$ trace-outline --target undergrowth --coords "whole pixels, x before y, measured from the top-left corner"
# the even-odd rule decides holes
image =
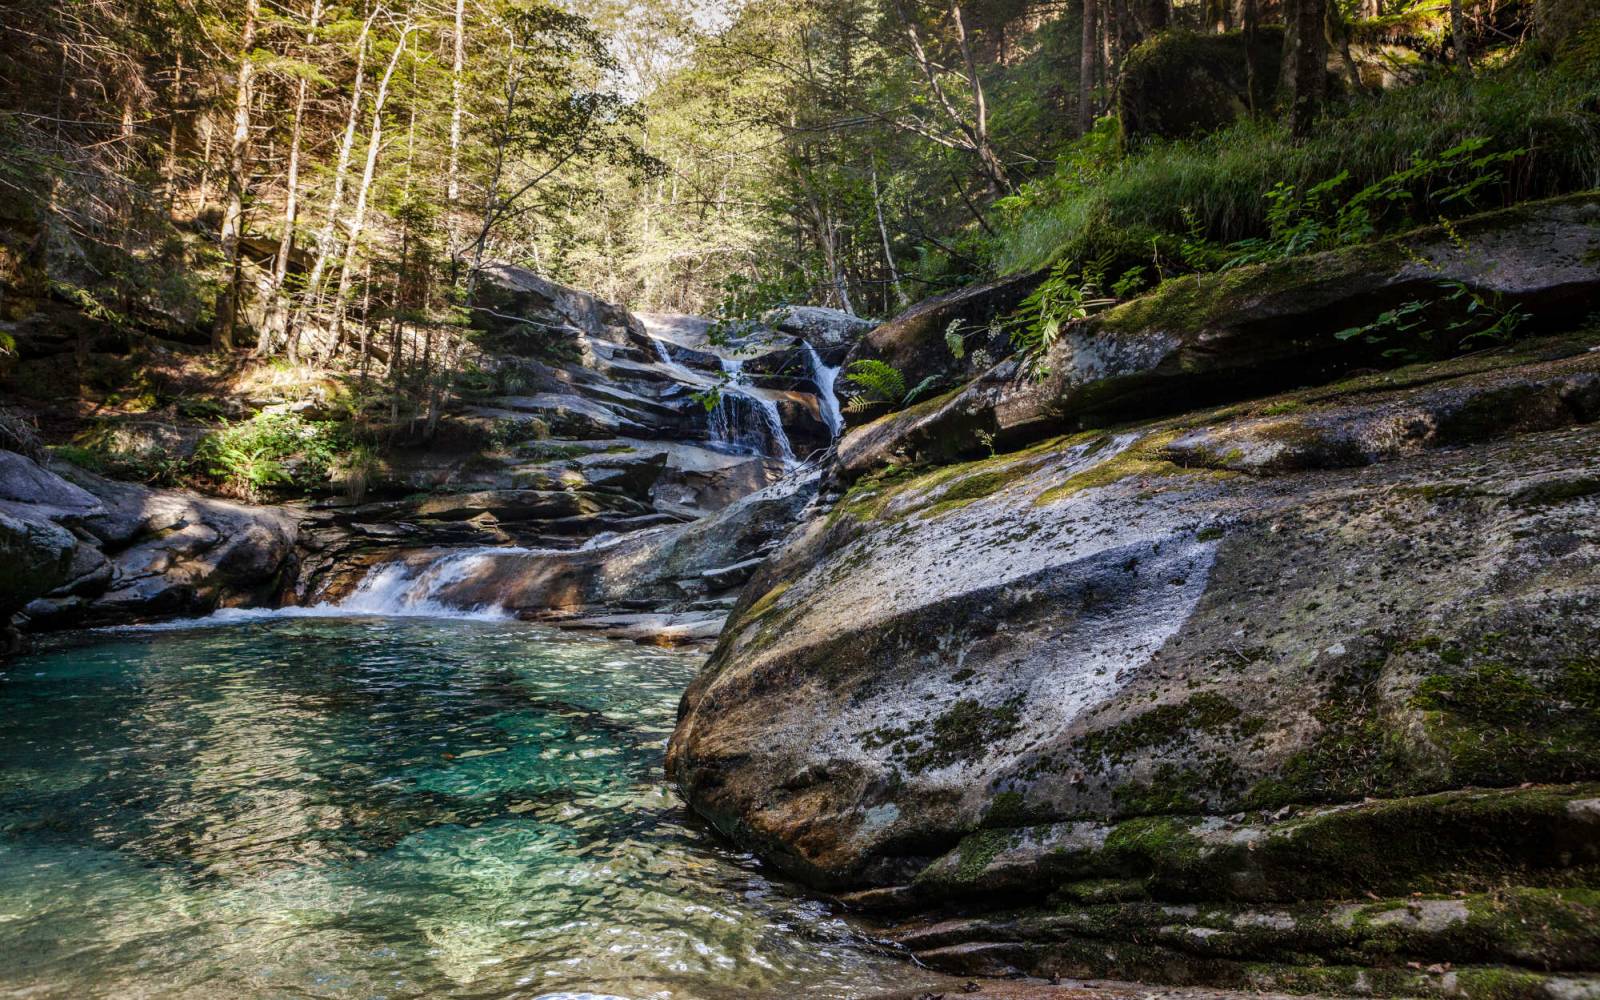
[[[1402,196],[1366,205],[1375,231],[1600,186],[1600,65],[1577,57],[1546,66],[1524,58],[1472,77],[1450,74],[1373,96],[1360,96],[1330,110],[1311,139],[1295,142],[1281,121],[1256,117],[1194,140],[1152,141],[1127,150],[1110,141],[1116,126],[1108,120],[1068,151],[1052,176],[1034,182],[1000,204],[1002,223],[994,243],[995,264],[1001,272],[1018,273],[1065,261],[1153,261],[1158,271],[1209,269],[1183,259],[1186,248],[1272,238],[1274,205],[1282,206],[1285,192],[1309,192],[1331,182],[1347,197],[1398,174],[1407,182]],[[1440,158],[1465,143],[1473,143],[1474,157],[1497,154],[1493,176],[1462,196],[1461,182],[1452,171],[1414,171],[1416,164]]]

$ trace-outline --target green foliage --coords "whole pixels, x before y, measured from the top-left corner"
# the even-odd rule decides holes
[[[332,424],[308,422],[295,413],[261,414],[245,422],[227,424],[202,440],[195,454],[195,464],[229,491],[247,499],[257,499],[265,492],[292,485],[308,485],[324,482],[339,458],[339,451],[345,436]]]
[[[547,439],[551,436],[551,428],[546,421],[538,417],[531,417],[524,419],[497,419],[491,424],[488,436],[490,447],[499,450],[505,450],[530,441],[539,441]]]
[[[1020,305],[1011,318],[1011,344],[1021,356],[1025,370],[1037,379],[1049,374],[1044,358],[1066,324],[1086,318],[1092,309],[1111,304],[1115,300],[1095,295],[1104,278],[1103,264],[1095,263],[1081,272],[1069,261],[1062,261],[1053,266],[1048,276]]]
[[[96,450],[78,445],[69,444],[52,446],[50,451],[53,456],[71,463],[92,472],[101,473],[106,471],[106,463],[102,454]]]
[[[875,359],[864,359],[852,362],[845,374],[845,379],[856,389],[850,405],[860,408],[876,403],[899,404],[907,395],[907,387],[903,373],[893,366]]]
[[[1274,237],[1269,211],[1279,207],[1278,237],[1304,245],[1309,232],[1299,228],[1311,189],[1345,173],[1340,189],[1354,189],[1347,199],[1324,194],[1322,225],[1334,231],[1318,239],[1346,239],[1484,207],[1600,186],[1600,117],[1590,111],[1600,99],[1600,65],[1574,61],[1547,68],[1528,58],[1469,76],[1447,75],[1332,107],[1311,138],[1296,142],[1281,122],[1250,118],[1203,138],[1146,144],[1107,164],[1097,138],[1085,149],[1074,147],[1054,174],[1030,183],[1004,204],[995,262],[1003,272],[1025,272],[1060,260],[1085,261],[1113,253],[1122,267],[1149,258],[1153,240],[1158,250],[1158,269],[1183,266],[1179,246],[1197,231],[1213,247]],[[1342,231],[1336,209],[1347,205]],[[1078,157],[1095,164],[1087,172]]]
[[[1377,180],[1342,200],[1336,194],[1351,179],[1347,169],[1304,190],[1281,181],[1266,193],[1268,236],[1238,241],[1229,248],[1234,255],[1223,265],[1224,269],[1367,241],[1377,232],[1379,221],[1418,201],[1417,190],[1428,192],[1421,199],[1446,211],[1456,205],[1475,207],[1479,192],[1502,179],[1508,166],[1529,152],[1526,148],[1486,152],[1490,139],[1474,135],[1435,155],[1418,155],[1405,167]]]
[[[1410,362],[1424,358],[1417,345],[1443,339],[1446,347],[1457,350],[1506,343],[1531,316],[1517,303],[1507,304],[1500,293],[1478,291],[1462,281],[1441,276],[1437,284],[1440,293],[1431,299],[1415,298],[1383,312],[1369,323],[1339,331],[1334,336],[1342,342],[1358,338],[1371,345],[1392,344],[1383,352],[1385,357],[1397,357]],[[1470,245],[1448,220],[1441,221],[1449,241],[1469,260],[1475,256]],[[1422,268],[1433,269],[1433,264],[1420,256],[1413,255],[1412,262]]]
[[[958,318],[951,321],[944,334],[945,343],[953,358],[957,360],[964,360],[966,353],[965,343],[962,330],[964,324],[962,319]]]
[[[843,408],[848,412],[855,413],[863,412],[875,406],[886,404],[894,408],[909,406],[939,384],[941,377],[937,374],[930,375],[908,390],[904,374],[893,366],[875,359],[864,359],[851,363],[844,377],[856,390]]]
[[[375,448],[367,444],[356,444],[336,459],[334,469],[342,481],[347,498],[358,504],[365,499],[373,476],[382,464]]]

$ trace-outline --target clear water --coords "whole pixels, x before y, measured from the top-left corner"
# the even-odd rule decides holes
[[[871,948],[821,904],[768,880],[752,861],[697,827],[662,780],[661,759],[678,697],[700,657],[566,635],[512,622],[304,617],[238,621],[213,627],[118,632],[10,662],[0,681],[0,995],[33,998],[501,998],[591,993],[635,998],[856,997],[925,983],[922,972]]]

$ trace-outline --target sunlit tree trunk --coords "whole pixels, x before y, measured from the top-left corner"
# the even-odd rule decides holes
[[[230,350],[234,347],[237,318],[243,292],[243,263],[240,243],[243,233],[244,199],[248,182],[248,152],[251,122],[251,104],[254,69],[252,51],[261,0],[246,0],[244,25],[241,30],[233,131],[229,156],[228,201],[221,228],[221,243],[228,270],[228,283],[219,299],[212,340],[214,349]]]
[[[168,101],[168,141],[163,172],[166,186],[166,207],[169,214],[174,210],[179,182],[178,147],[180,110],[182,103],[183,72],[184,68],[183,55],[181,50],[175,54],[174,71]]]
[[[298,363],[301,332],[317,306],[327,265],[335,248],[335,234],[338,217],[342,210],[347,175],[352,157],[363,90],[367,47],[371,26],[381,7],[369,13],[356,43],[357,59],[348,113],[333,177],[333,187],[324,219],[317,236],[317,253],[307,280],[301,303],[289,332],[287,353],[291,362]]]
[[[465,0],[456,0],[454,17],[452,80],[452,103],[447,171],[447,190],[448,220],[452,263],[459,257],[459,221],[458,216],[460,197],[459,175],[463,117],[463,80],[465,49]]]
[[[873,162],[871,173],[871,179],[875,213],[886,264],[894,292],[896,307],[903,307],[906,303],[907,297],[902,286],[901,278],[892,252],[891,243],[883,211],[876,161]]]
[[[992,188],[997,192],[1011,189],[1005,168],[988,140],[986,106],[981,86],[974,87],[974,98],[981,123],[970,122],[955,105],[940,79],[941,72],[925,49],[916,23],[906,11],[902,0],[894,0],[894,8],[910,42],[912,56],[935,99],[965,141],[964,146],[977,156],[981,167]],[[964,37],[959,4],[951,3],[951,12],[959,33]]]
[[[354,259],[365,222],[366,211],[381,149],[383,114],[393,74],[398,66],[414,27],[408,21],[403,27],[394,51],[374,93],[372,117],[366,161],[349,225],[333,307],[331,330],[333,344],[329,357],[337,354],[343,341],[344,310],[348,299]]]
[[[285,287],[288,265],[293,252],[298,214],[299,170],[304,116],[308,92],[308,81],[302,76],[298,82],[295,105],[292,118],[290,148],[285,181],[286,188],[282,235],[275,258],[270,286],[270,310],[256,349],[258,355],[271,353],[286,331],[289,312],[288,298]],[[313,0],[306,40],[308,52],[315,43],[316,29],[322,12],[322,0]]]
[[[960,5],[952,1],[949,9],[966,69],[968,84],[973,96],[974,106],[973,140],[994,194],[998,194],[1010,188],[1007,172],[994,150],[989,136],[987,98],[967,34]]]

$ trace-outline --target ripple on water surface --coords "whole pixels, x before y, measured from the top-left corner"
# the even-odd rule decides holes
[[[851,997],[919,984],[921,973],[866,946],[821,905],[766,880],[751,862],[694,825],[661,779],[661,758],[679,694],[701,662],[697,657],[557,633],[521,624],[418,619],[286,618],[190,629],[118,632],[14,661],[0,677],[0,988],[30,997],[339,998],[618,996],[632,998]]]

